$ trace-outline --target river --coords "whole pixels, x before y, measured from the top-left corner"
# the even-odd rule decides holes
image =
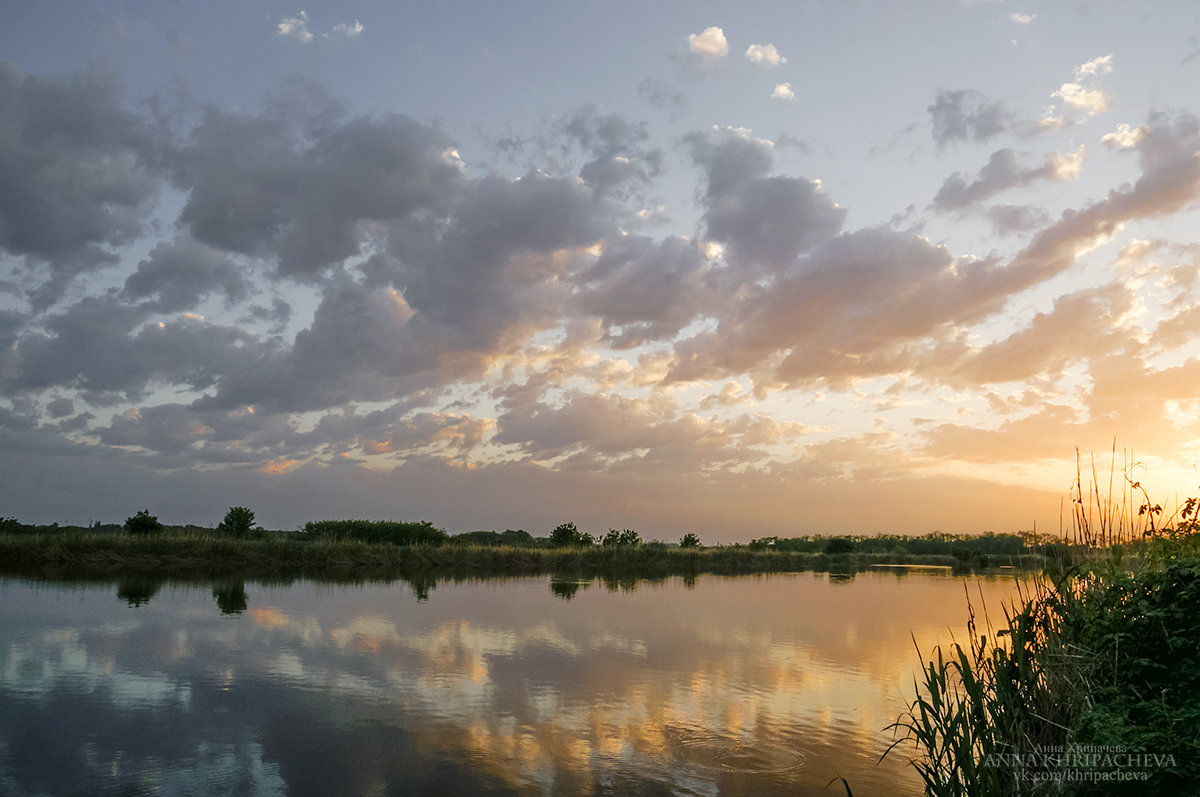
[[[0,793],[7,795],[400,795],[443,794],[844,795],[843,777],[857,797],[922,793],[905,750],[879,760],[894,738],[885,728],[906,708],[920,664],[913,641],[924,650],[964,634],[968,598],[997,616],[1014,590],[1013,576],[956,578],[947,571],[879,569],[846,576],[812,573],[616,582],[534,578],[352,584],[294,583],[71,583],[0,579]]]

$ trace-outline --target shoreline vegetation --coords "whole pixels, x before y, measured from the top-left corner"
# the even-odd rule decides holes
[[[1072,490],[1071,558],[1050,561],[1002,611],[994,627],[985,607],[968,606],[968,641],[919,653],[924,668],[908,710],[892,727],[899,737],[888,754],[908,754],[932,797],[968,797],[972,795],[1195,795],[1200,776],[1200,504],[1191,497],[1169,517],[1126,472],[1123,496],[1101,495],[1093,466],[1093,487],[1085,489],[1078,475]]]
[[[79,527],[26,525],[12,518],[0,519],[0,574],[41,578],[89,578],[149,575],[165,578],[200,578],[370,580],[546,575],[581,578],[658,578],[706,573],[721,575],[807,571],[850,573],[880,565],[949,568],[959,573],[1042,569],[1049,558],[1070,558],[1072,547],[1045,535],[1011,534],[850,537],[843,536],[767,537],[740,543],[706,546],[693,534],[685,534],[677,544],[642,540],[636,530],[612,530],[598,539],[565,522],[540,539],[522,530],[468,532],[451,536],[431,523],[351,520],[310,522],[300,531],[268,531],[253,526],[253,512],[234,506],[217,528],[161,525],[148,511],[139,512],[122,526],[114,524]]]

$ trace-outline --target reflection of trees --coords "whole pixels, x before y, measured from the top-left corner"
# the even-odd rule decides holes
[[[552,577],[550,583],[552,593],[557,597],[566,600],[571,600],[576,594],[581,587],[586,589],[590,584],[590,582],[578,580],[578,577]]]
[[[436,588],[436,579],[426,574],[417,574],[404,577],[418,602],[427,602],[429,599],[429,593]]]
[[[125,600],[130,607],[135,607],[147,604],[160,588],[163,582],[159,579],[149,576],[128,576],[117,581],[117,598]]]
[[[221,614],[226,615],[240,614],[246,610],[248,605],[248,596],[244,588],[244,581],[231,581],[214,584],[212,593],[220,610]]]

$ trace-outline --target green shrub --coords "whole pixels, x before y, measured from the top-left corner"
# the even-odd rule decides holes
[[[605,547],[623,546],[628,547],[636,546],[642,544],[642,539],[637,531],[629,529],[618,531],[615,529],[610,529],[603,539],[601,544]]]
[[[124,528],[131,533],[144,535],[155,534],[162,532],[164,528],[156,516],[150,515],[148,510],[143,510],[130,517],[125,521]]]
[[[679,542],[679,546],[682,548],[697,548],[701,547],[701,542],[699,538],[696,534],[689,532],[682,537]]]
[[[244,538],[262,530],[255,525],[255,513],[246,507],[235,506],[230,508],[217,528],[219,533],[229,536]]]
[[[853,553],[857,547],[855,541],[844,537],[835,537],[829,539],[825,544],[824,553],[828,555],[841,555]]]
[[[557,547],[578,546],[589,546],[595,543],[594,538],[589,534],[579,531],[573,522],[569,522],[558,525],[551,533],[550,540],[552,545]]]

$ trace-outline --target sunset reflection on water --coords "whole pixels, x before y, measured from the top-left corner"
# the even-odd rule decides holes
[[[0,581],[0,713],[16,719],[0,729],[0,787],[13,794],[119,791],[129,783],[186,784],[197,794],[218,785],[251,794],[362,794],[468,790],[484,793],[824,794],[831,779],[844,776],[857,795],[920,793],[920,784],[903,753],[876,763],[893,738],[885,729],[904,710],[919,665],[912,639],[926,652],[966,624],[966,588],[995,615],[1014,588],[1012,579],[958,579],[945,573],[876,571],[839,581],[816,573],[731,577],[701,576],[690,585],[679,579],[620,586],[596,582],[565,599],[542,578],[441,583],[419,602],[403,584],[336,587],[306,583],[277,587],[247,584],[247,611],[222,616],[204,587],[167,586],[142,606],[123,605],[107,587],[68,588]],[[40,753],[20,743],[18,728],[48,740]],[[66,762],[54,771],[34,755]]]

